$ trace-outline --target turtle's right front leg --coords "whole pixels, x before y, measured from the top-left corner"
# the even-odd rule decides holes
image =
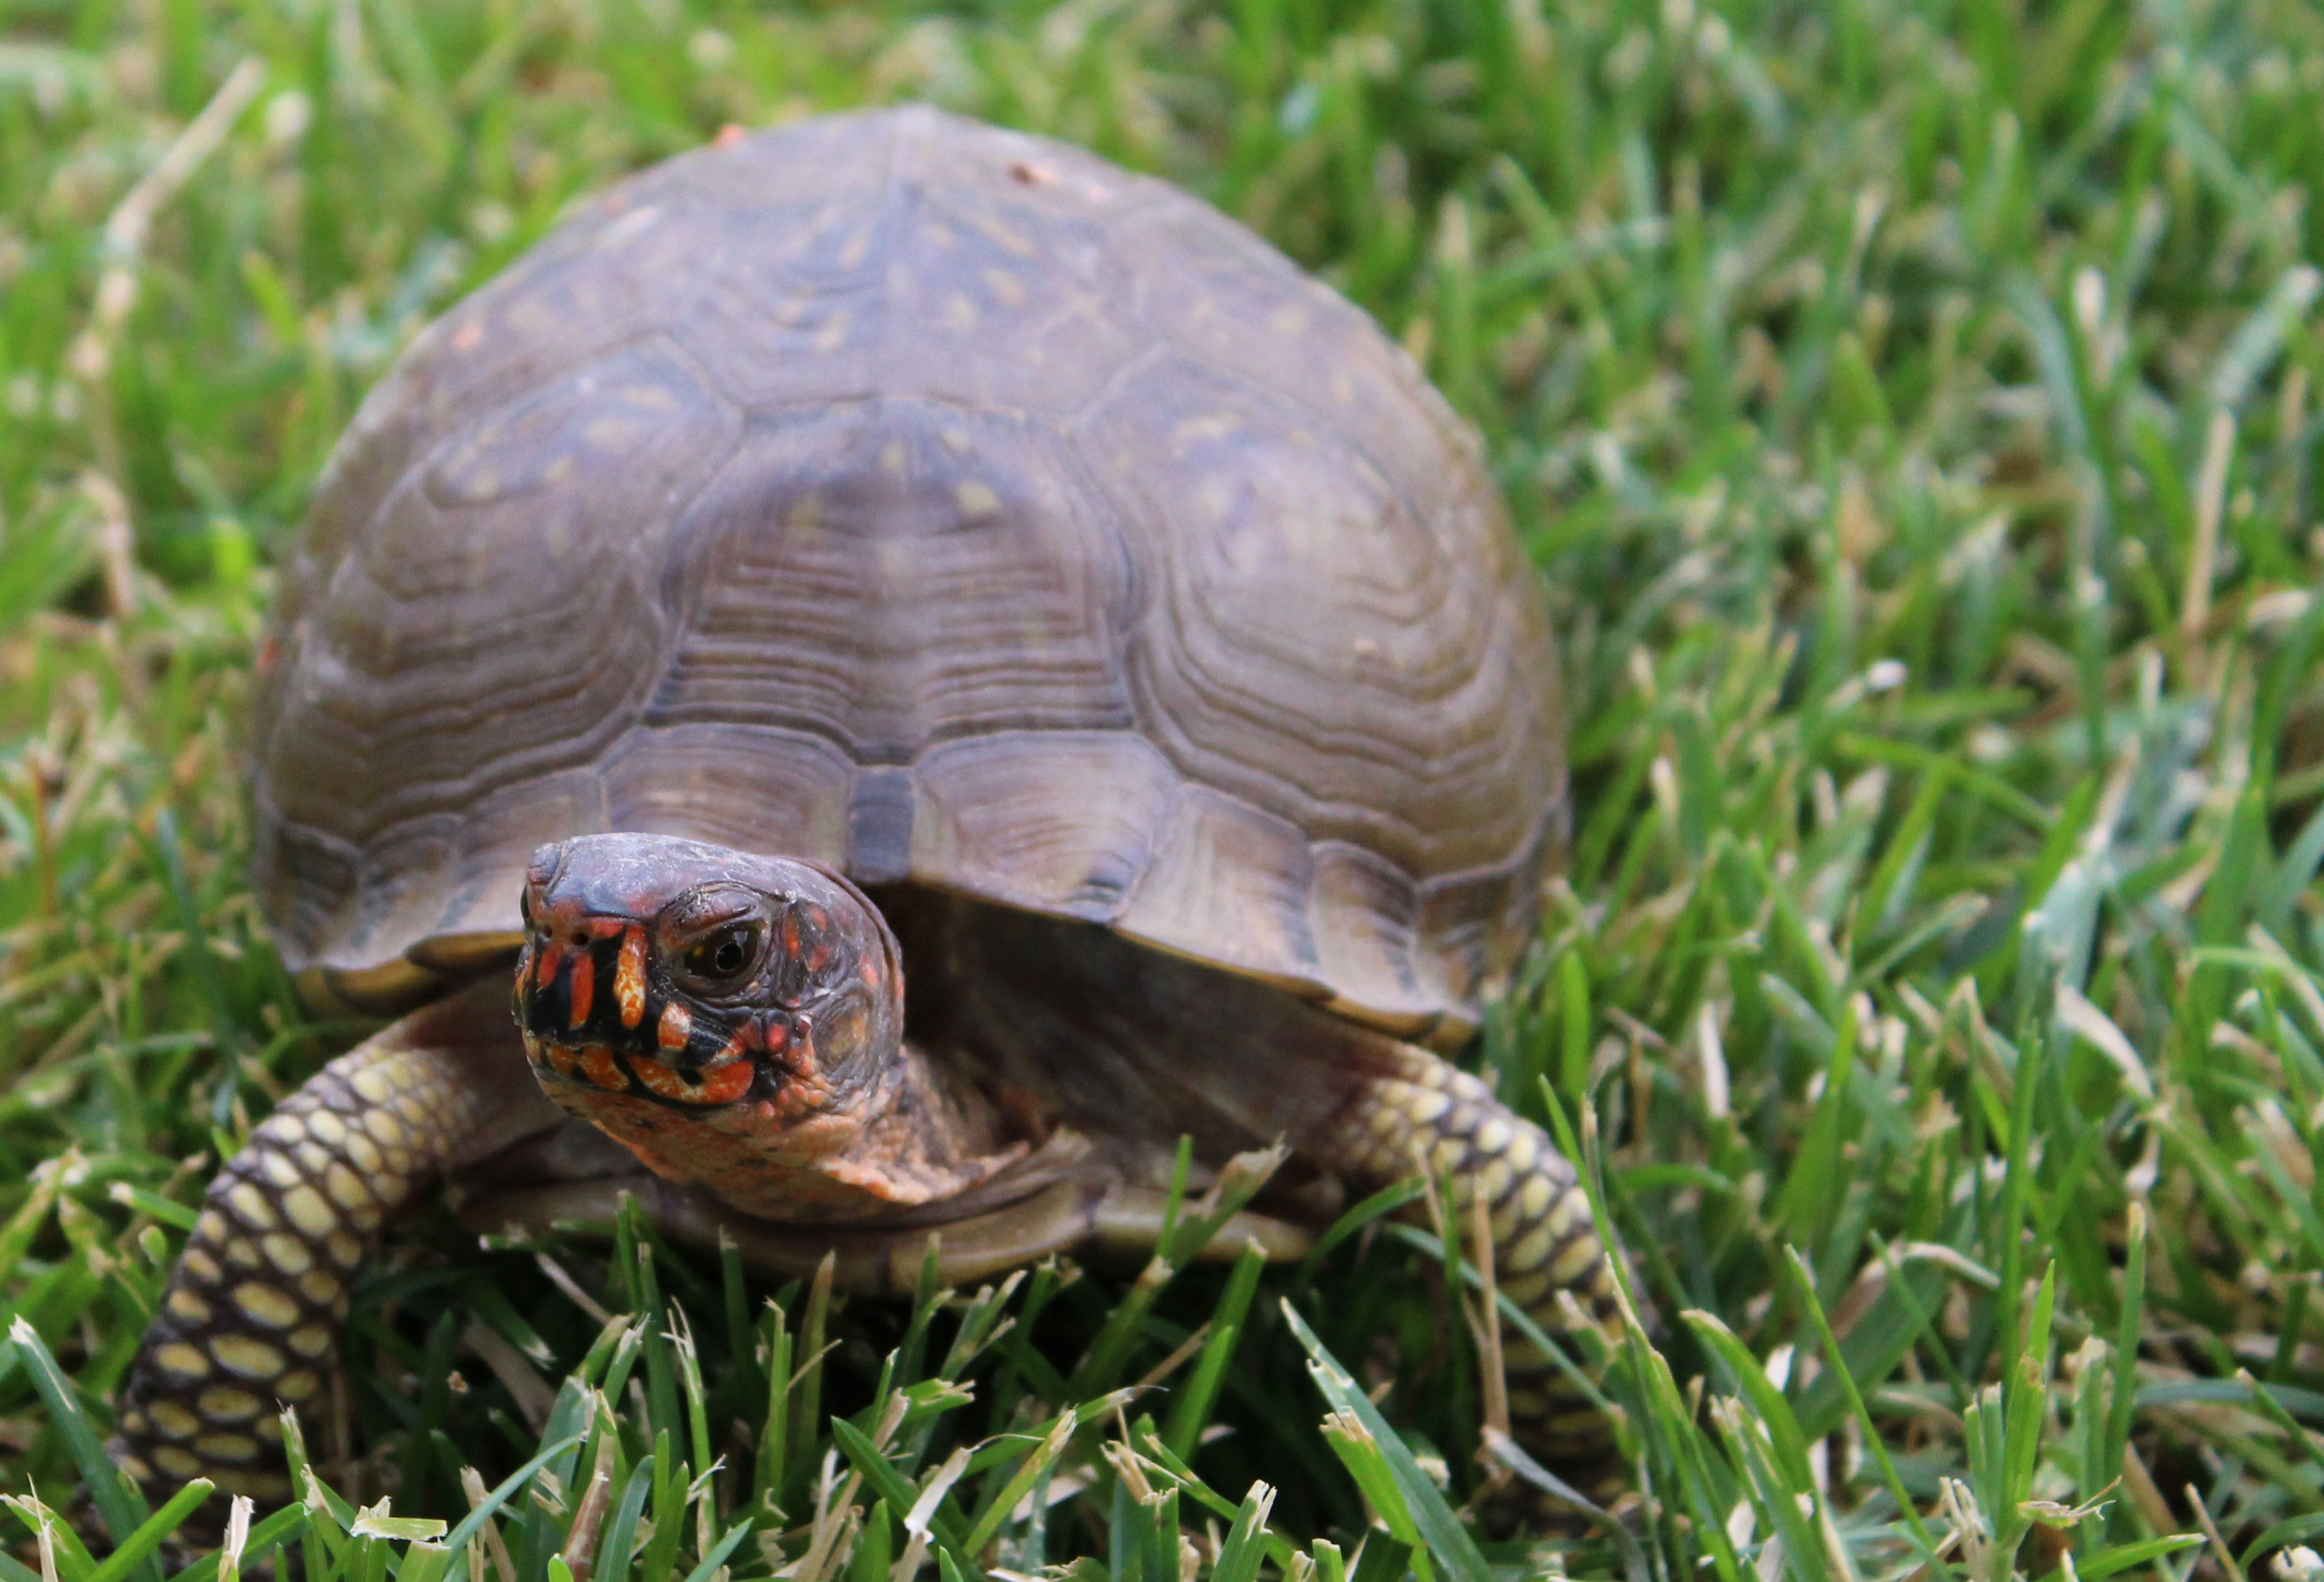
[[[124,1469],[152,1495],[207,1476],[224,1492],[278,1502],[290,1496],[278,1420],[281,1405],[308,1409],[326,1392],[352,1281],[383,1225],[400,1217],[440,1174],[562,1118],[533,1083],[510,1013],[506,982],[496,976],[400,1021],[326,1067],[272,1113],[216,1178],[119,1396],[113,1453]]]

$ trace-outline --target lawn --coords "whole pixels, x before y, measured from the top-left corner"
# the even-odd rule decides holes
[[[581,194],[733,125],[914,97],[1070,140],[1182,183],[1250,225],[1372,311],[1474,421],[1551,592],[1573,708],[1574,842],[1536,950],[1471,1058],[1516,1106],[1569,1128],[1660,1318],[1592,1360],[1617,1411],[1622,1519],[1526,1545],[1465,1518],[1484,1481],[1470,1273],[1425,1230],[1374,1220],[1300,1268],[1038,1269],[994,1291],[890,1304],[761,1287],[624,1225],[614,1240],[476,1249],[440,1222],[405,1227],[350,1321],[347,1391],[309,1429],[316,1492],[248,1542],[303,1546],[308,1577],[785,1576],[803,1582],[1058,1574],[1131,1582],[1484,1582],[1489,1577],[2292,1577],[2324,1536],[2324,896],[2322,603],[2324,14],[2298,0],[1833,0],[1819,6],[1682,0],[1240,0],[1221,12],[1152,0],[761,7],[706,0],[0,0],[0,1578],[159,1576],[186,1558],[117,1484],[75,1503],[120,1378],[209,1172],[278,1097],[360,1031],[301,1013],[246,896],[236,733],[272,565],[355,404],[419,325],[515,256]]]

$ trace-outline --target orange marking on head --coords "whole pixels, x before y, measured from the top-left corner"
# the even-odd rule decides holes
[[[550,1043],[545,1046],[548,1064],[561,1076],[571,1079],[575,1077],[579,1059],[579,1052],[570,1045]]]
[[[659,1096],[678,1102],[695,1102],[699,1090],[697,1085],[688,1083],[669,1065],[649,1057],[632,1056],[631,1069],[641,1085]]]
[[[729,1065],[709,1071],[696,1091],[696,1102],[710,1105],[731,1104],[743,1097],[750,1091],[754,1069],[748,1060],[738,1059]]]
[[[595,939],[612,939],[620,935],[631,926],[623,920],[618,917],[600,917],[590,920],[586,926],[589,934]]]
[[[580,1028],[588,1018],[594,1001],[595,962],[593,957],[585,952],[577,954],[569,981],[570,1013],[568,1018],[568,1028]]]
[[[683,1049],[688,1041],[691,1032],[691,1015],[683,1004],[672,1000],[665,1008],[659,1019],[657,1032],[657,1043],[660,1049],[674,1050]]]
[[[604,1045],[592,1045],[581,1056],[580,1066],[583,1073],[594,1085],[609,1091],[622,1091],[630,1086],[627,1079],[613,1059],[612,1051]]]
[[[543,944],[540,949],[536,963],[535,982],[538,988],[545,991],[553,982],[564,953],[564,946],[559,942],[552,940]]]
[[[642,927],[632,925],[624,932],[620,948],[614,986],[622,1023],[625,1028],[636,1028],[642,1018],[646,996],[645,962],[646,942]]]

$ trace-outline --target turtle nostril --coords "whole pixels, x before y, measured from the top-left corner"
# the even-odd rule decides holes
[[[591,942],[588,935],[585,930],[576,930],[570,937],[570,943],[574,948],[586,949]]]

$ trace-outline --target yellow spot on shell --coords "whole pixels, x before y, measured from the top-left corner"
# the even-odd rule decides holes
[[[381,1169],[383,1161],[379,1150],[370,1138],[359,1132],[350,1132],[345,1138],[343,1151],[349,1162],[359,1171],[366,1175],[376,1175]]]
[[[198,1246],[189,1246],[181,1259],[181,1268],[189,1275],[206,1283],[214,1282],[221,1278],[223,1272],[217,1261],[207,1250]]]
[[[1424,1089],[1412,1092],[1405,1101],[1405,1122],[1425,1126],[1433,1125],[1451,1108],[1451,1100],[1440,1093]]]
[[[309,1141],[301,1143],[293,1152],[303,1172],[309,1177],[319,1175],[333,1163],[336,1158],[334,1152],[319,1143]]]
[[[285,1374],[274,1383],[274,1391],[279,1399],[294,1403],[310,1398],[319,1387],[319,1380],[317,1374],[308,1370],[299,1370]]]
[[[1537,1218],[1548,1211],[1555,1193],[1551,1183],[1543,1176],[1532,1175],[1519,1188],[1518,1207],[1527,1219]]]
[[[225,1200],[249,1228],[262,1231],[272,1227],[276,1222],[275,1215],[264,1191],[254,1181],[243,1180],[234,1184],[225,1195]]]
[[[297,1236],[277,1231],[262,1238],[262,1245],[268,1261],[277,1272],[287,1277],[298,1277],[312,1268],[314,1260],[309,1246]]]
[[[262,1266],[263,1259],[259,1241],[246,1236],[238,1236],[223,1248],[226,1263],[234,1268],[245,1271],[254,1270]]]
[[[1473,1182],[1474,1191],[1489,1201],[1497,1201],[1510,1184],[1512,1173],[1508,1165],[1499,1160],[1495,1160],[1475,1172]]]
[[[222,1386],[203,1391],[198,1399],[199,1411],[204,1417],[217,1422],[241,1422],[257,1418],[264,1409],[264,1403],[255,1394],[236,1388]]]
[[[149,1420],[143,1411],[133,1407],[123,1410],[116,1418],[116,1425],[123,1434],[133,1437],[143,1436],[149,1429]]]
[[[324,1271],[317,1270],[299,1277],[298,1288],[302,1297],[311,1305],[328,1308],[337,1300],[343,1291],[342,1282],[335,1276]]]
[[[332,1338],[329,1329],[320,1325],[309,1325],[293,1331],[287,1338],[291,1348],[300,1355],[311,1359],[322,1356],[329,1351]]]
[[[960,484],[955,491],[958,507],[963,515],[973,518],[991,515],[999,510],[1000,501],[995,491],[984,483],[972,481]]]
[[[1474,1133],[1474,1145],[1482,1152],[1498,1155],[1507,1149],[1512,1137],[1514,1129],[1506,1118],[1495,1116],[1486,1120]]]
[[[1542,1150],[1539,1134],[1530,1127],[1514,1127],[1508,1143],[1502,1152],[1514,1170],[1523,1172],[1534,1170],[1540,1161]]]
[[[1553,1235],[1562,1239],[1570,1234],[1580,1223],[1587,1212],[1587,1200],[1580,1191],[1569,1190],[1560,1196],[1543,1222]]]
[[[192,1452],[179,1446],[161,1446],[153,1451],[153,1462],[164,1473],[177,1478],[192,1478],[202,1471],[200,1461]]]
[[[229,1371],[245,1378],[263,1380],[272,1379],[281,1373],[286,1363],[281,1350],[272,1345],[245,1336],[227,1335],[213,1337],[210,1348],[218,1364]]]
[[[254,1322],[275,1328],[287,1328],[299,1320],[301,1309],[295,1300],[275,1288],[255,1282],[245,1282],[235,1288],[234,1298],[236,1307]]]
[[[202,1436],[195,1441],[196,1452],[208,1460],[232,1463],[255,1460],[259,1448],[256,1441],[248,1435],[234,1433],[215,1433]]]
[[[1468,1149],[1463,1140],[1456,1136],[1439,1138],[1428,1156],[1432,1173],[1441,1175],[1456,1170],[1467,1160]]]
[[[285,1194],[282,1204],[285,1213],[298,1229],[310,1238],[323,1235],[340,1220],[324,1197],[312,1187],[301,1185]]]
[[[362,1260],[363,1244],[359,1237],[346,1231],[334,1231],[325,1238],[325,1245],[333,1261],[343,1268],[352,1268]]]
[[[302,1115],[295,1112],[277,1112],[263,1125],[262,1130],[271,1142],[288,1147],[300,1142],[305,1137],[307,1130]]]
[[[183,1286],[177,1286],[170,1291],[164,1305],[172,1316],[195,1325],[206,1325],[211,1318],[210,1306],[192,1291]]]
[[[375,1067],[368,1067],[353,1074],[348,1079],[350,1088],[370,1106],[385,1105],[393,1095],[393,1087],[384,1073]]]
[[[181,1341],[164,1344],[153,1352],[154,1364],[161,1371],[183,1378],[200,1378],[208,1376],[211,1371],[209,1360],[199,1349],[189,1344]]]
[[[176,1402],[163,1401],[153,1402],[151,1414],[153,1424],[166,1438],[180,1440],[189,1439],[201,1430],[200,1420],[192,1412]]]
[[[345,1122],[337,1115],[327,1110],[317,1110],[306,1119],[306,1128],[314,1138],[326,1145],[336,1146],[346,1138],[347,1131]]]

